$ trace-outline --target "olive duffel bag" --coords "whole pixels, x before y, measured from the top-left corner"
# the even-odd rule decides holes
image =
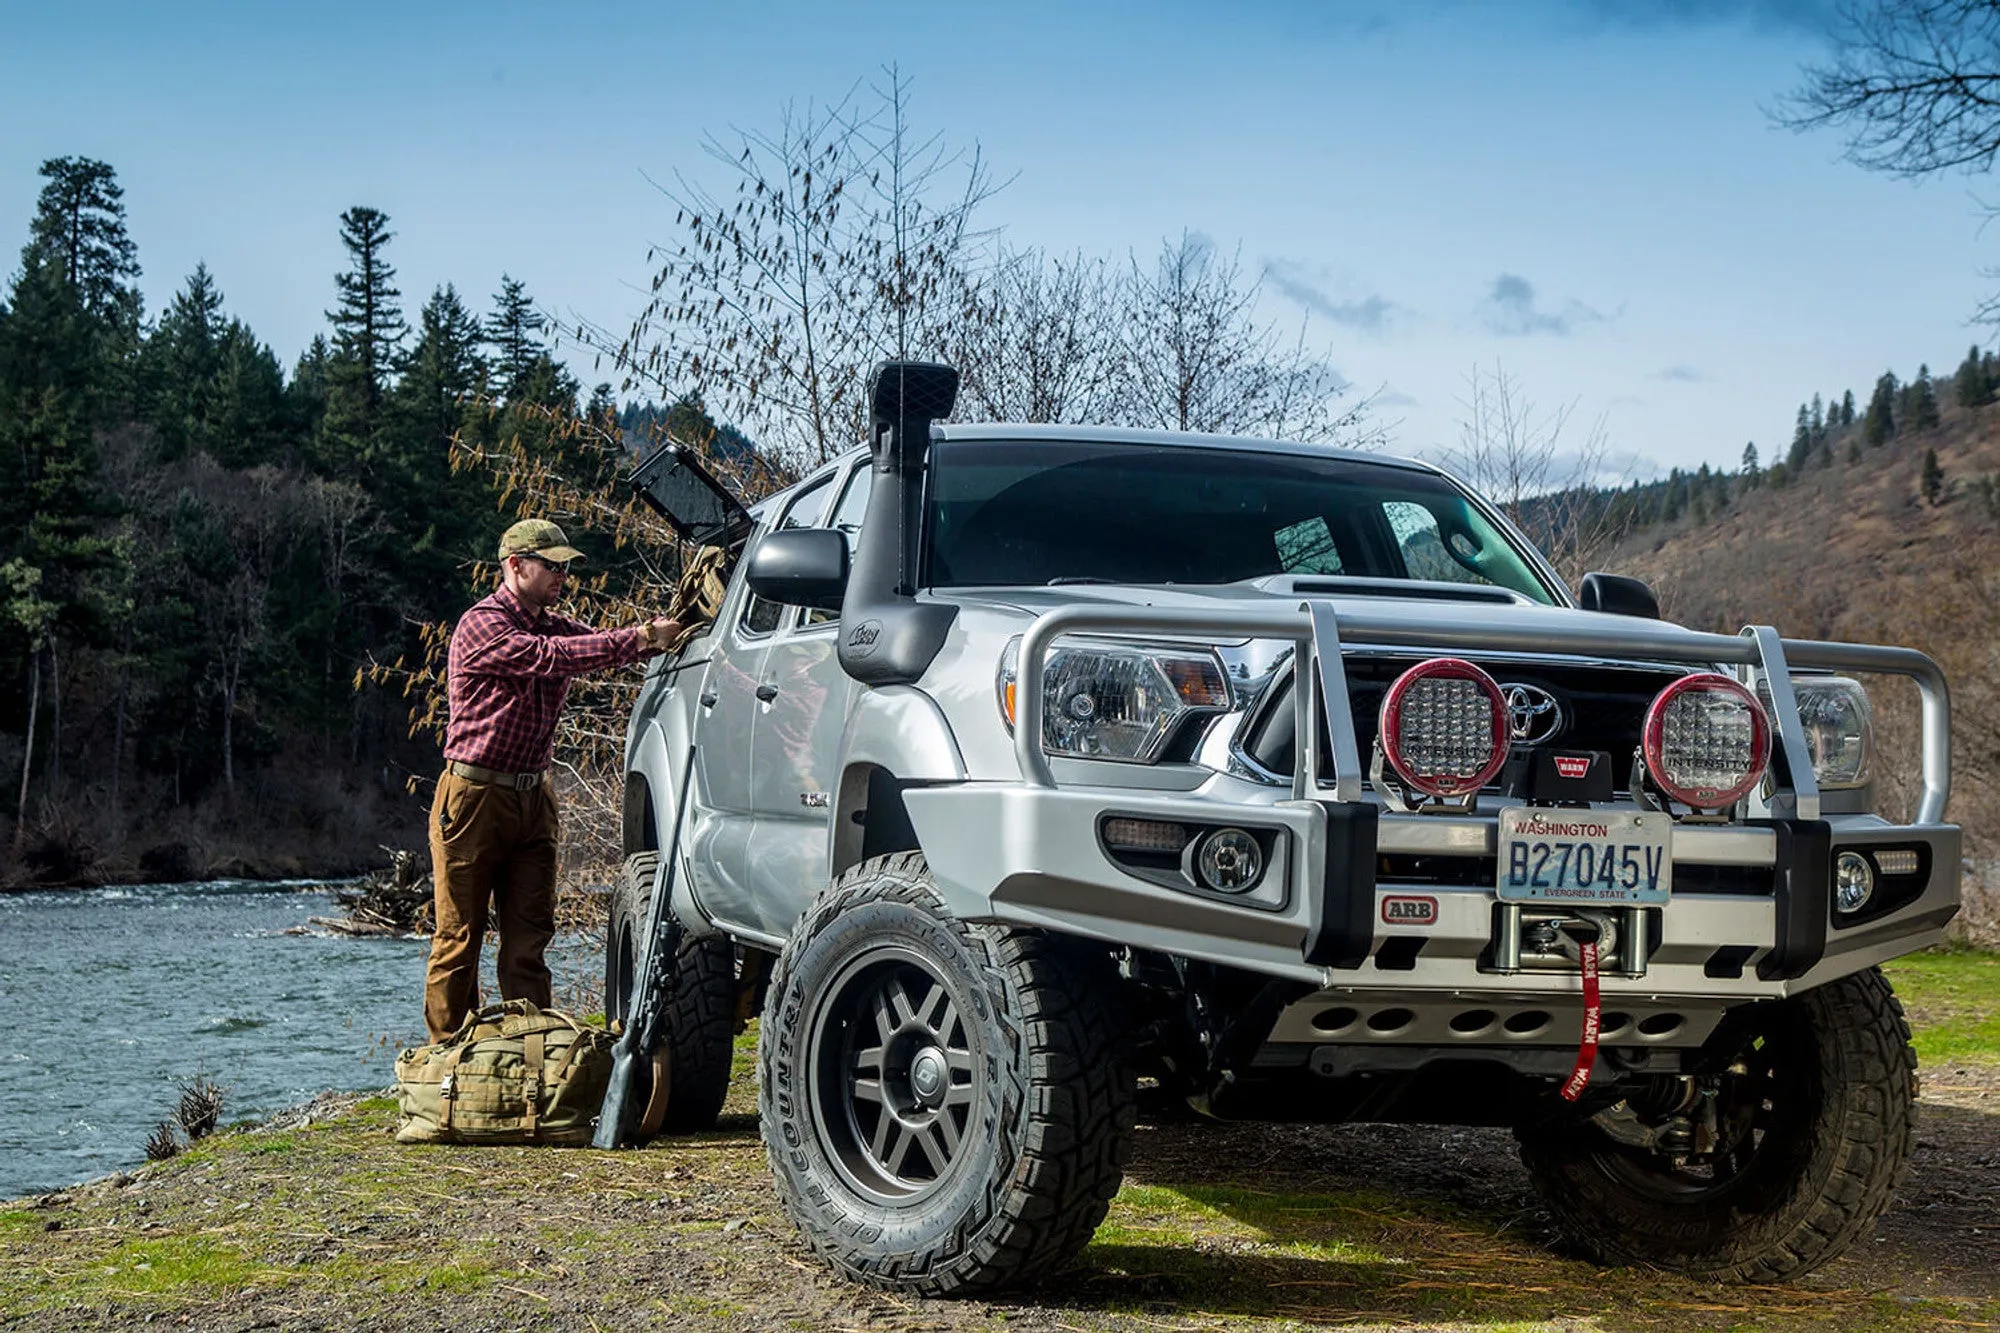
[[[586,1027],[560,1011],[540,1008],[527,1000],[512,1000],[473,1012],[453,1036],[437,1044],[404,1050],[395,1063],[403,1119],[395,1136],[398,1143],[585,1144],[591,1140],[610,1074],[613,1037],[603,1030]]]

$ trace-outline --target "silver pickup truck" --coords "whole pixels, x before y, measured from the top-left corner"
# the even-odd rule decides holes
[[[817,1252],[855,1279],[921,1294],[981,1292],[1047,1274],[1086,1244],[1119,1186],[1136,1116],[1152,1103],[1220,1118],[1507,1125],[1541,1196],[1573,1246],[1594,1258],[1753,1281],[1790,1279],[1839,1254],[1884,1208],[1911,1155],[1916,1063],[1900,1008],[1877,964],[1937,942],[1959,906],[1960,830],[1944,821],[1949,785],[1948,692],[1933,661],[1910,649],[1695,632],[1664,621],[1643,583],[1594,573],[1573,592],[1491,504],[1427,464],[1267,440],[1053,426],[947,425],[958,377],[944,366],[889,362],[871,380],[872,441],[747,511],[682,458],[651,468],[655,502],[737,557],[716,625],[650,673],[628,730],[624,833],[627,864],[607,943],[607,1006],[621,1014],[651,899],[667,884],[684,936],[660,1091],[669,1128],[713,1123],[727,1085],[731,1032],[758,1012],[761,1128],[782,1203]],[[1922,697],[1921,792],[1906,824],[1874,812],[1868,674],[1910,677]]]

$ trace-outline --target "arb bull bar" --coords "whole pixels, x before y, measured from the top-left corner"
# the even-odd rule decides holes
[[[1012,827],[1045,811],[1053,829],[1072,796],[1107,803],[1125,790],[1070,778],[1041,748],[1045,652],[1063,635],[1096,634],[1169,638],[1286,640],[1294,646],[1295,680],[1317,684],[1298,691],[1296,750],[1289,801],[1273,799],[1295,818],[1310,808],[1319,812],[1305,875],[1304,934],[1287,964],[1274,954],[1268,920],[1259,927],[1266,970],[1337,986],[1368,961],[1385,918],[1378,899],[1396,886],[1376,884],[1379,858],[1400,854],[1490,858],[1498,845],[1492,801],[1466,811],[1405,813],[1387,807],[1367,789],[1341,661],[1343,648],[1420,650],[1433,655],[1549,654],[1722,668],[1766,689],[1775,736],[1770,777],[1739,823],[1682,823],[1674,832],[1675,864],[1771,868],[1775,891],[1767,898],[1701,897],[1708,920],[1696,933],[1718,947],[1671,989],[1748,998],[1785,992],[1785,984],[1821,969],[1808,985],[1932,942],[1957,909],[1958,829],[1943,822],[1949,793],[1949,699],[1943,674],[1926,654],[1905,648],[1785,639],[1769,627],[1751,626],[1735,636],[1687,631],[1661,622],[1623,618],[1606,627],[1536,625],[1531,632],[1425,624],[1309,600],[1269,610],[1068,607],[1040,615],[1021,640],[1014,742],[1023,785],[999,824]],[[1896,826],[1867,815],[1825,818],[1792,686],[1795,669],[1903,676],[1915,681],[1921,696],[1922,789],[1913,823]],[[1465,884],[1441,895],[1439,934],[1475,932],[1484,948],[1445,967],[1448,948],[1425,955],[1422,973],[1410,967],[1367,984],[1546,988],[1520,956],[1523,908],[1497,902],[1492,885]],[[1929,883],[1920,899],[1886,918],[1842,929],[1839,949],[1830,951],[1832,858],[1842,844],[1892,835],[1929,846]],[[1606,956],[1609,976],[1641,979],[1660,931],[1657,909],[1634,909],[1620,945]],[[1013,919],[1065,924],[1066,912],[1035,908],[1002,910],[1005,884],[993,893],[995,909]],[[1157,808],[1205,801],[1213,817],[1219,789],[1212,783],[1200,793],[1159,793]],[[1089,931],[1116,938],[1108,910]],[[1200,905],[1212,922],[1221,904]],[[1229,954],[1195,949],[1220,962]],[[1041,907],[1057,897],[1045,887]]]

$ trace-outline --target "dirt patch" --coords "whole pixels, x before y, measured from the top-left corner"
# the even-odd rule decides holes
[[[1124,1191],[1081,1261],[1037,1290],[1007,1302],[920,1302],[868,1291],[838,1279],[812,1256],[775,1205],[757,1136],[747,1069],[740,1070],[721,1129],[631,1152],[396,1147],[387,1100],[331,1099],[258,1131],[225,1133],[169,1164],[0,1208],[0,1326],[15,1330],[179,1325],[207,1329],[791,1328],[1177,1330],[1315,1326],[1583,1329],[2000,1328],[2000,1064],[1964,1063],[1926,1072],[1917,1161],[1893,1211],[1849,1255],[1798,1286],[1745,1288],[1691,1282],[1642,1270],[1605,1270],[1558,1255],[1505,1132],[1452,1128],[1151,1124],[1141,1129]]]

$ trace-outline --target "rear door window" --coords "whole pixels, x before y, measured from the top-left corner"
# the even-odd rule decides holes
[[[777,531],[818,526],[826,508],[833,478],[829,475],[809,485],[791,500],[782,519],[772,530]],[[783,617],[784,607],[750,593],[739,622],[741,634],[752,637],[768,635],[778,627]]]

